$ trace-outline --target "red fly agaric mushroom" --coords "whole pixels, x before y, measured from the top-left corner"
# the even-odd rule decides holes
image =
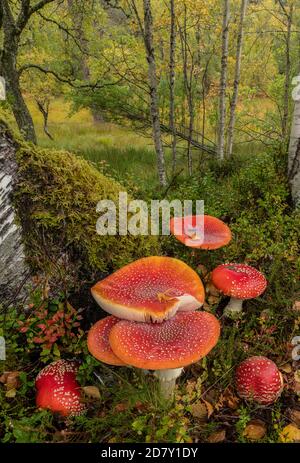
[[[63,360],[59,360],[48,365],[38,374],[35,384],[37,389],[36,403],[39,408],[47,409],[59,413],[64,416],[72,416],[81,415],[85,410],[85,405],[81,401],[81,396],[80,387],[76,379],[76,374],[78,370],[78,366],[76,362],[72,362]]]
[[[253,400],[260,404],[266,405],[275,402],[280,395],[283,389],[283,381],[281,373],[274,362],[267,358],[262,356],[255,356],[247,359],[238,366],[235,379],[237,392],[240,397],[247,400]]]
[[[114,325],[121,320],[113,316],[107,316],[94,324],[91,328],[88,333],[87,344],[89,352],[98,360],[111,365],[115,365],[120,366],[125,365],[123,361],[116,356],[113,352],[109,343],[109,335],[111,330]]]
[[[153,321],[160,322],[173,316],[179,310],[194,310],[202,306],[204,299],[204,290],[203,285],[197,273],[186,264],[178,259],[167,257],[152,256],[140,259],[126,266],[94,285],[91,290],[93,296],[99,305],[106,311],[119,318],[143,322]]]
[[[214,269],[211,275],[211,280],[215,287],[226,295],[231,297],[229,302],[224,311],[225,316],[233,316],[239,314],[242,310],[242,306],[243,300],[255,298],[262,294],[265,290],[267,285],[267,281],[263,274],[254,268],[245,264],[230,263],[226,264],[223,264]]]
[[[110,345],[115,355],[127,364],[141,369],[154,370],[160,382],[162,392],[166,398],[173,395],[176,379],[181,374],[183,367],[195,362],[207,355],[216,344],[220,335],[220,324],[214,315],[206,312],[190,312],[178,312],[174,317],[159,324],[134,322],[125,320],[121,320],[112,327],[109,336]]]
[[[200,215],[192,215],[194,216],[176,217],[172,218],[170,222],[170,231],[178,240],[187,246],[195,248],[207,249],[207,250],[219,248],[226,245],[230,242],[232,236],[229,227],[219,219],[212,216],[206,215],[198,216]]]

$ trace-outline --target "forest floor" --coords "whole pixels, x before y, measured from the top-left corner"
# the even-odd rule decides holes
[[[300,362],[292,359],[292,339],[300,334],[300,304],[299,269],[300,218],[292,209],[284,173],[284,162],[274,146],[269,152],[258,152],[255,156],[243,153],[226,162],[221,168],[214,160],[203,159],[192,177],[179,176],[168,192],[167,199],[205,199],[205,213],[221,218],[229,224],[234,237],[230,245],[215,251],[193,252],[169,236],[161,240],[162,254],[181,258],[198,272],[206,287],[206,300],[204,308],[219,317],[222,327],[222,335],[217,347],[203,360],[186,368],[183,375],[179,378],[174,403],[171,407],[159,395],[155,378],[132,368],[112,367],[99,363],[87,352],[85,327],[79,328],[77,341],[70,348],[64,339],[60,339],[51,351],[41,354],[40,345],[28,348],[28,337],[20,331],[17,321],[19,314],[12,309],[5,318],[0,319],[10,346],[6,362],[0,363],[0,440],[4,442],[270,442],[300,441]],[[157,197],[155,178],[155,158],[148,139],[109,124],[101,124],[95,128],[85,110],[75,115],[66,123],[59,102],[50,117],[49,130],[55,139],[53,143],[42,133],[41,120],[37,117],[38,134],[41,145],[67,149],[91,159],[104,172],[108,171],[138,197],[147,200]],[[88,408],[87,415],[67,419],[36,409],[34,379],[44,364],[57,359],[75,357],[81,361],[78,379],[83,387],[94,386],[85,390],[85,398]],[[227,299],[221,296],[210,283],[210,271],[224,261],[249,263],[264,272],[268,281],[267,291],[259,298],[245,303],[242,317],[234,322],[222,316]],[[262,406],[241,400],[236,394],[234,386],[234,370],[242,360],[253,355],[264,355],[276,362],[284,378],[285,387],[280,399],[272,405]],[[55,314],[65,302],[63,296],[58,300],[44,301],[45,294],[38,292],[33,295],[31,310],[45,303],[50,315]],[[72,299],[73,307],[85,310]],[[5,371],[11,371],[10,382],[7,375],[1,375]],[[98,319],[102,312],[95,306]]]

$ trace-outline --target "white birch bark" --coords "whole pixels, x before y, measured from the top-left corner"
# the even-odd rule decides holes
[[[144,41],[146,50],[148,65],[148,75],[150,91],[150,108],[154,143],[157,157],[157,163],[160,186],[166,186],[167,182],[166,177],[164,152],[162,143],[160,121],[157,86],[156,64],[153,43],[153,23],[151,5],[151,0],[143,0],[144,10]]]
[[[293,17],[293,5],[291,5],[289,9],[289,13],[286,13],[287,17],[287,33],[285,41],[286,41],[286,64],[285,75],[284,96],[283,107],[282,130],[282,135],[285,140],[287,135],[288,130],[289,108],[290,83],[291,71],[291,58],[290,54],[291,44],[291,37]]]
[[[219,106],[219,116],[218,139],[218,156],[220,160],[224,160],[225,136],[226,108],[226,100],[227,78],[228,50],[229,28],[230,6],[229,0],[224,0],[223,22],[222,35],[222,46],[221,69],[220,83]]]
[[[177,142],[176,136],[175,113],[175,58],[176,36],[176,26],[175,7],[174,0],[170,0],[170,14],[171,18],[170,37],[170,59],[169,63],[170,73],[169,77],[170,83],[170,113],[169,117],[170,121],[170,126],[172,133],[172,171],[174,176],[176,170],[177,162],[176,142]]]
[[[230,107],[230,115],[228,132],[227,155],[228,159],[232,154],[234,135],[234,131],[236,115],[236,110],[238,98],[238,94],[240,78],[243,41],[244,23],[248,1],[249,0],[241,0],[240,19],[237,40],[236,57],[235,70],[235,74],[233,88],[233,92],[232,99]]]
[[[288,176],[292,197],[295,207],[300,207],[300,75],[293,80],[293,84],[298,83],[292,94],[295,102],[292,123],[290,138],[288,157]]]
[[[0,302],[5,304],[9,302],[13,303],[23,298],[24,294],[23,287],[29,272],[24,259],[24,250],[22,242],[21,227],[15,223],[15,213],[13,203],[13,196],[17,174],[17,165],[15,157],[16,146],[4,124],[0,122]]]

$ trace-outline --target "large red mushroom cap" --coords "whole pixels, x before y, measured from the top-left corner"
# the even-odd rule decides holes
[[[173,316],[179,310],[195,310],[204,303],[204,287],[197,273],[186,264],[178,259],[167,257],[152,256],[140,259],[126,266],[94,285],[91,290],[93,296],[99,305],[106,311],[119,318],[143,322],[153,321],[160,322]]]
[[[172,218],[170,222],[170,231],[179,241],[189,247],[205,249],[210,250],[219,248],[228,244],[232,237],[229,227],[219,219],[208,215],[199,216],[193,215],[194,216],[176,217]]]
[[[81,401],[81,396],[80,387],[76,379],[76,374],[78,370],[78,366],[76,362],[72,362],[63,360],[59,360],[48,365],[38,374],[35,384],[37,389],[36,403],[37,407],[50,410],[59,413],[64,416],[70,416],[81,415],[85,410],[85,405]]]
[[[247,359],[240,364],[236,371],[236,375],[235,379],[236,387],[239,396],[247,400],[253,400],[261,404],[266,405],[275,402],[280,395],[283,389],[283,381],[281,373],[274,362],[267,358],[262,356],[255,356]]]
[[[112,329],[109,336],[109,341],[112,348],[113,352],[127,364],[140,368],[155,370],[180,368],[195,362],[209,353],[211,349],[215,346],[219,338],[220,332],[220,326],[219,322],[214,315],[206,312],[178,312],[174,317],[160,324],[142,323],[132,322],[123,320],[116,324]]]
[[[247,299],[256,298],[265,291],[267,285],[267,281],[263,274],[254,268],[245,264],[229,263],[220,265],[214,269],[211,275],[211,280],[215,287],[226,295],[238,299]]]
[[[120,366],[125,365],[123,361],[116,356],[113,352],[109,343],[109,335],[111,330],[114,325],[121,320],[113,316],[108,316],[95,323],[89,331],[87,340],[88,350],[96,359],[108,364]]]

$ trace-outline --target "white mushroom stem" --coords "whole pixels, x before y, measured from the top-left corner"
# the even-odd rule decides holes
[[[233,316],[242,312],[242,307],[243,299],[237,299],[233,297],[231,297],[229,302],[225,308],[224,311],[224,315],[229,317],[232,316]]]
[[[173,398],[176,381],[176,380],[181,374],[183,370],[183,368],[179,368],[175,369],[171,369],[155,370],[154,375],[158,378],[160,386],[161,393],[164,398],[169,400]]]

